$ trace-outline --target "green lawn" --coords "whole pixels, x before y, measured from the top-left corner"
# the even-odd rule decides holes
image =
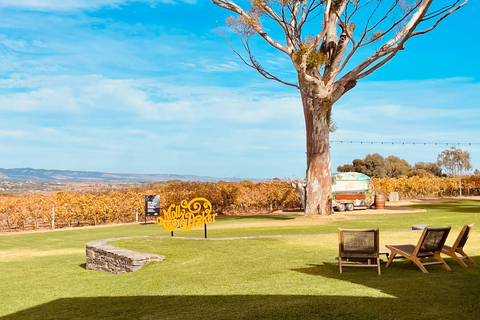
[[[166,256],[166,261],[152,263],[135,272],[117,275],[85,270],[85,243],[96,239],[148,235],[170,235],[156,224],[137,224],[0,236],[0,319],[321,319],[458,319],[480,319],[480,202],[466,201],[424,205],[428,212],[381,215],[357,211],[347,220],[312,220],[299,216],[218,217],[218,221],[208,227],[209,238],[288,234],[300,234],[304,236],[227,240],[197,240],[173,238],[145,238],[116,241],[109,244],[142,252],[158,253]],[[452,269],[449,273],[441,265],[428,266],[429,274],[424,274],[415,266],[401,260],[394,261],[388,270],[382,265],[382,276],[377,275],[375,268],[347,268],[340,275],[335,258],[338,253],[337,228],[365,228],[380,227],[380,244],[417,243],[420,232],[406,232],[412,224],[429,223],[435,226],[452,225],[452,233],[447,242],[452,244],[463,224],[477,221],[477,226],[467,244],[466,251],[478,264],[463,268],[450,258],[445,259]],[[189,232],[175,232],[176,236],[203,237],[203,228]]]

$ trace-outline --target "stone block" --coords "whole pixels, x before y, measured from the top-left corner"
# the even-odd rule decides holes
[[[133,251],[115,247],[107,244],[110,241],[125,239],[130,239],[131,237],[128,238],[116,238],[92,241],[86,244],[86,262],[87,260],[86,268],[89,270],[94,270],[103,271],[116,274],[135,271],[141,268],[149,261],[163,261],[166,257],[160,255],[148,253],[138,253]]]
[[[391,202],[397,202],[401,199],[399,199],[399,195],[398,192],[393,192],[389,193],[388,197],[388,201]]]
[[[432,224],[415,224],[417,225],[412,225],[412,230],[423,230],[427,227],[431,225]]]

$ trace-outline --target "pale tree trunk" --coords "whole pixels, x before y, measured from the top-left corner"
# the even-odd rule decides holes
[[[332,213],[331,176],[331,162],[329,146],[330,120],[332,102],[325,98],[319,98],[314,95],[313,85],[299,79],[305,119],[306,131],[307,168],[306,173],[306,196],[305,215],[328,215]]]

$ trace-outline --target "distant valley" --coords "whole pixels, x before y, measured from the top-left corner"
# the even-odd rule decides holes
[[[142,174],[120,173],[110,173],[87,171],[52,170],[40,169],[24,168],[6,169],[0,168],[0,181],[27,181],[50,182],[157,182],[173,180],[192,181],[199,181],[203,182],[220,180],[219,178],[191,175],[167,174]],[[233,179],[224,179],[228,181]]]
[[[62,190],[90,190],[102,188],[126,188],[137,187],[142,184],[147,183],[172,181],[173,180],[207,182],[220,180],[219,178],[191,175],[167,174],[125,174],[82,171],[52,170],[25,168],[6,169],[0,168],[0,195],[5,194],[15,194],[41,192],[54,192]],[[230,181],[235,179],[222,179]]]

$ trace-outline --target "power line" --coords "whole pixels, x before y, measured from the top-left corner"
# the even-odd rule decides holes
[[[465,145],[480,145],[480,142],[391,142],[385,141],[381,142],[377,141],[364,141],[342,140],[331,140],[330,143],[361,144],[368,144],[397,145],[444,145],[449,146],[449,145],[453,146],[458,145],[458,146]]]

